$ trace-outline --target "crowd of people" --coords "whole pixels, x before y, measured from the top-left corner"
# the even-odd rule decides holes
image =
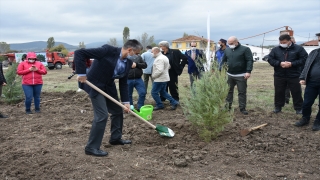
[[[106,156],[108,153],[100,149],[109,113],[111,121],[111,134],[109,142],[112,145],[118,145],[131,144],[131,141],[122,139],[123,118],[123,112],[128,112],[135,108],[132,94],[135,87],[138,93],[137,110],[143,107],[150,79],[152,83],[151,93],[156,105],[153,110],[164,109],[163,101],[168,100],[171,106],[170,110],[175,110],[179,104],[178,78],[187,64],[191,88],[196,80],[201,78],[205,69],[203,65],[204,53],[197,46],[196,42],[190,42],[191,49],[183,53],[176,49],[171,49],[167,41],[161,41],[158,47],[146,46],[146,52],[140,54],[144,47],[136,40],[130,39],[120,48],[111,46],[106,44],[99,48],[81,49],[74,52],[75,67],[73,68],[78,76],[79,86],[88,93],[93,106],[94,116],[90,133],[87,144],[84,150],[86,155],[101,156]],[[273,48],[268,56],[268,63],[274,67],[274,113],[280,113],[286,102],[286,91],[291,92],[296,114],[302,114],[302,119],[294,124],[299,127],[309,124],[311,116],[311,108],[315,100],[320,94],[320,48],[314,50],[308,55],[302,46],[297,45],[292,37],[286,34],[279,37],[279,46]],[[253,57],[250,48],[242,45],[234,35],[227,39],[219,39],[218,48],[216,52],[217,68],[227,67],[229,91],[226,100],[226,108],[232,109],[234,87],[237,86],[238,92],[239,109],[242,114],[249,115],[246,109],[247,99],[247,83],[253,69]],[[31,102],[34,98],[35,112],[40,113],[40,96],[42,85],[42,76],[47,73],[46,68],[38,61],[35,53],[30,52],[26,55],[26,60],[18,65],[17,74],[22,76],[22,85],[25,96],[25,108],[27,114],[31,114]],[[87,80],[115,99],[119,101],[118,93],[114,79],[118,79],[120,96],[121,101],[126,108],[122,108],[86,84]],[[318,112],[313,125],[312,130],[316,131],[320,130],[320,113]],[[2,68],[0,63],[0,95],[2,87],[6,85],[6,81],[3,75]],[[301,84],[306,86],[303,100]],[[88,59],[95,59],[93,63],[88,66]],[[320,33],[317,33],[318,39],[320,47]],[[0,113],[0,118],[8,117]]]

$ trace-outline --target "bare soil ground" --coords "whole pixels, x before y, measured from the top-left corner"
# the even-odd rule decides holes
[[[320,178],[320,151],[319,138],[320,132],[311,132],[311,125],[303,128],[297,128],[292,124],[300,118],[291,111],[285,111],[279,114],[273,114],[270,110],[259,106],[250,108],[247,116],[240,114],[236,107],[235,111],[235,118],[215,140],[206,143],[199,139],[197,133],[183,115],[181,107],[174,111],[170,111],[168,102],[166,102],[167,109],[154,112],[153,118],[150,122],[154,124],[160,124],[170,127],[177,134],[172,138],[166,138],[160,136],[146,125],[132,115],[126,114],[124,122],[123,139],[132,139],[133,145],[117,146],[108,145],[110,125],[109,121],[101,149],[109,152],[108,157],[96,157],[84,155],[84,148],[90,131],[93,114],[90,100],[86,93],[77,93],[73,90],[62,92],[42,92],[41,114],[25,115],[23,104],[8,105],[1,103],[1,111],[10,116],[9,118],[0,120],[0,179],[16,180],[21,179],[121,179],[208,179],[212,180],[225,179],[235,180],[240,179],[302,179],[315,180]],[[265,123],[270,123],[265,128],[255,131],[244,137],[238,135],[241,129],[259,125]],[[153,100],[148,93],[146,104],[153,104]],[[56,101],[44,102],[57,98],[64,98]]]

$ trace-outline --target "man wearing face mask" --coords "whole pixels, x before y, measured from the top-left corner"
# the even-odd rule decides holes
[[[226,62],[228,67],[227,69],[229,89],[229,92],[226,100],[228,104],[229,109],[231,109],[233,101],[234,88],[237,84],[238,93],[239,109],[242,114],[247,115],[248,113],[246,109],[247,89],[247,82],[248,78],[250,78],[253,67],[253,57],[250,48],[243,46],[239,43],[237,37],[231,36],[228,40],[229,48],[225,48],[225,53],[222,59],[222,64]]]
[[[218,42],[217,46],[218,50],[217,49],[216,54],[217,64],[220,71],[221,69],[221,64],[222,58],[224,54],[225,49],[229,46],[227,46],[227,41],[224,39],[220,39]]]
[[[164,55],[169,59],[169,61],[171,68],[169,69],[169,73],[170,79],[167,85],[167,91],[169,87],[171,96],[177,101],[179,101],[178,84],[178,76],[180,76],[183,70],[184,66],[188,63],[187,58],[184,54],[182,54],[180,50],[176,49],[170,49],[169,47],[169,43],[166,41],[162,41],[160,42],[159,43],[159,47],[160,47],[163,54]],[[161,99],[164,101],[166,99],[162,97]]]
[[[131,144],[131,140],[123,140],[122,138],[123,116],[123,109],[119,106],[101,94],[84,83],[86,79],[112,97],[117,100],[119,99],[115,83],[115,79],[119,79],[119,89],[122,103],[127,107],[124,110],[125,112],[129,112],[130,108],[127,79],[129,70],[136,67],[136,64],[132,62],[129,58],[134,55],[140,53],[143,47],[137,40],[133,39],[127,41],[122,48],[119,48],[108,45],[104,45],[100,48],[82,49],[75,51],[74,55],[76,75],[78,73],[78,81],[83,83],[81,89],[84,89],[89,95],[92,102],[94,117],[90,134],[89,139],[85,148],[85,154],[96,156],[106,156],[108,153],[100,149],[109,113],[111,114],[111,136],[109,142],[112,145],[118,145]],[[88,73],[86,71],[87,68],[86,63],[87,58],[91,59],[95,59],[92,64]]]
[[[304,96],[304,99],[302,107],[302,119],[294,124],[299,127],[304,126],[309,124],[311,116],[312,109],[312,105],[313,105],[316,98],[320,96],[320,32],[315,35],[318,36],[318,42],[319,48],[312,51],[311,52],[308,57],[306,61],[306,63],[302,72],[299,78],[300,78],[300,84],[302,85],[306,85]],[[319,131],[320,129],[320,111],[318,110],[312,129],[314,131]],[[320,101],[318,104],[319,108],[320,106]]]
[[[188,72],[190,80],[191,88],[193,85],[194,80],[202,78],[201,77],[201,75],[204,70],[203,64],[202,62],[204,57],[203,52],[198,49],[197,48],[197,43],[193,42],[191,42],[190,45],[191,46],[191,50],[186,51],[185,54],[187,56],[188,60]]]
[[[273,48],[268,56],[268,61],[270,65],[274,67],[274,83],[275,91],[274,102],[275,108],[273,112],[276,113],[280,113],[285,103],[285,91],[287,86],[289,86],[292,96],[294,107],[296,114],[302,114],[302,103],[303,103],[301,86],[299,83],[300,80],[299,77],[301,73],[301,69],[304,65],[308,55],[304,48],[296,44],[292,43],[290,35],[284,34],[279,37],[280,45],[277,47]]]

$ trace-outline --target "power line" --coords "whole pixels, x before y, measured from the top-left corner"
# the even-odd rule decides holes
[[[285,26],[269,31],[256,35],[244,38],[238,40],[242,40],[251,38],[255,37],[266,34],[267,33],[275,31],[285,27],[287,26]]]

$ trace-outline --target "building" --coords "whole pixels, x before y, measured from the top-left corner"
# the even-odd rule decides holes
[[[192,35],[190,35],[178,39],[172,40],[172,46],[170,46],[174,49],[178,49],[183,52],[190,49],[191,48],[190,45],[191,42],[196,42],[197,44],[197,49],[201,49],[205,50],[207,46],[207,39],[205,39],[205,38]],[[214,41],[211,41],[210,39],[210,49],[211,51],[214,47]]]
[[[252,46],[247,44],[243,44],[241,45],[249,47],[253,55],[254,62],[255,61],[263,60],[262,59],[263,57],[269,54],[271,50],[267,48],[263,48],[255,46]]]
[[[300,45],[307,51],[308,55],[312,50],[319,48],[318,44],[318,40],[313,40],[306,42]]]

